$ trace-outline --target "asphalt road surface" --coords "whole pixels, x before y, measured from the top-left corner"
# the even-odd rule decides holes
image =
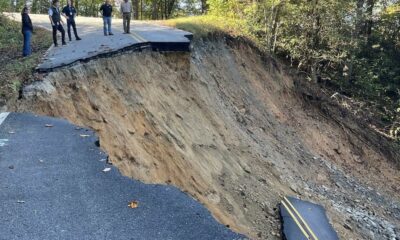
[[[174,187],[163,185],[150,185],[122,176],[116,168],[107,163],[107,155],[98,148],[98,139],[91,130],[77,127],[64,120],[21,113],[0,114],[0,240],[24,239],[35,240],[52,239],[136,239],[164,239],[203,239],[244,239],[244,237],[233,232],[215,220],[206,208],[184,193]],[[138,204],[135,209],[127,205],[136,200]]]
[[[75,21],[77,25],[78,35],[83,39],[80,41],[76,41],[71,29],[72,41],[68,41],[67,32],[66,35],[67,46],[61,46],[61,39],[58,40],[59,47],[52,46],[48,51],[42,62],[41,62],[36,70],[44,72],[48,71],[80,61],[84,61],[96,57],[126,49],[137,49],[150,48],[154,50],[167,51],[189,51],[189,45],[193,34],[178,29],[137,21],[131,21],[131,34],[123,34],[122,19],[113,18],[112,25],[113,36],[104,36],[103,29],[103,22],[102,18],[82,17],[77,17]],[[48,15],[42,15],[30,14],[31,19],[34,26],[38,26],[46,29],[51,30],[51,26]],[[10,18],[20,22],[21,18],[19,13],[4,13]],[[64,30],[67,31],[67,27],[64,23]],[[61,34],[58,32],[59,39]]]
[[[330,224],[324,208],[320,205],[305,201],[292,197],[285,197],[281,202],[280,207],[280,211],[283,227],[282,227],[284,239],[291,240],[339,240],[338,235]]]

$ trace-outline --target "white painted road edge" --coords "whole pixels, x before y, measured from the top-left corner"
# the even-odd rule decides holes
[[[2,124],[9,114],[9,112],[2,112],[4,113],[0,113],[0,126]]]

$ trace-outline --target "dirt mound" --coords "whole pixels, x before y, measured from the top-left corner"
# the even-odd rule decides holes
[[[277,239],[280,233],[280,224],[276,208],[283,195],[295,195],[324,205],[335,228],[343,239],[394,239],[399,236],[400,205],[399,172],[394,161],[399,155],[386,140],[365,128],[321,96],[316,96],[312,90],[298,84],[281,69],[277,63],[247,44],[221,41],[195,41],[192,53],[173,53],[129,52],[110,58],[99,59],[55,71],[47,75],[44,79],[25,88],[24,97],[13,110],[26,111],[66,118],[74,123],[95,129],[99,134],[102,148],[109,153],[111,162],[119,168],[123,174],[146,182],[172,184],[188,192],[208,207],[217,219],[235,230],[260,239]]]

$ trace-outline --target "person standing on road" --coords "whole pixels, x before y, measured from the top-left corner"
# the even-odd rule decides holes
[[[121,4],[120,9],[121,15],[122,13],[123,21],[123,27],[125,35],[130,33],[130,22],[131,18],[132,6],[129,0],[124,0]]]
[[[31,20],[29,16],[29,8],[25,6],[22,11],[21,13],[22,21],[22,32],[24,40],[23,45],[23,56],[25,57],[31,55],[32,51],[31,50],[31,38],[33,31],[33,26]]]
[[[106,0],[104,4],[101,5],[100,10],[102,14],[103,18],[103,26],[104,34],[106,37],[108,32],[108,35],[113,35],[111,28],[112,12],[112,6],[110,2],[110,0]]]
[[[73,30],[76,40],[80,40],[82,39],[78,36],[76,27],[75,18],[77,12],[73,4],[73,0],[68,0],[67,3],[67,5],[63,8],[62,13],[62,15],[66,18],[67,22],[67,29],[69,40],[69,41],[73,40],[71,38],[71,25],[73,29]]]
[[[52,2],[52,6],[50,7],[48,12],[50,21],[52,26],[52,30],[54,46],[56,47],[58,46],[57,41],[57,30],[61,32],[62,36],[62,45],[66,45],[65,38],[65,31],[63,27],[63,23],[59,9],[59,4],[60,6],[59,0],[53,0]]]

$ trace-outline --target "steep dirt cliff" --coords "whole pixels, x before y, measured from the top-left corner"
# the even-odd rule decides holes
[[[324,205],[335,228],[343,239],[395,239],[400,235],[399,171],[396,165],[400,153],[385,139],[369,130],[366,126],[356,121],[332,101],[316,94],[300,81],[296,81],[274,60],[263,55],[255,48],[237,41],[225,40],[195,41],[192,53],[127,52],[108,58],[103,58],[53,71],[37,82],[24,88],[23,97],[12,109],[66,118],[74,123],[95,129],[99,133],[101,146],[110,156],[110,160],[123,174],[146,182],[172,184],[186,191],[207,206],[217,219],[235,230],[246,234],[252,238],[275,239],[280,235],[280,224],[276,208],[283,195],[295,195]]]

